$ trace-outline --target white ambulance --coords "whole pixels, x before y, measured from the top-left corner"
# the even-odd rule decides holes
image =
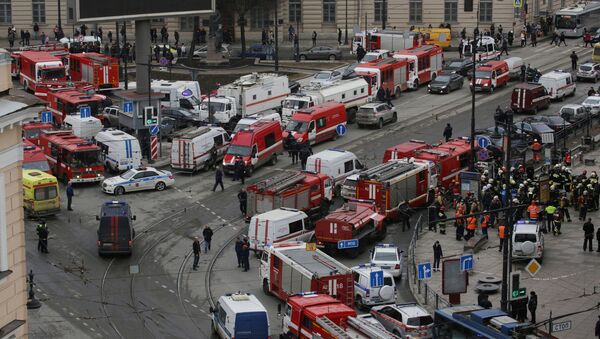
[[[201,93],[200,86],[198,81],[177,81],[155,80],[151,82],[151,87],[152,91],[164,94],[164,96],[161,100],[161,106],[165,107],[182,108],[190,110],[194,112],[199,112]]]
[[[250,249],[255,252],[259,252],[263,251],[265,247],[279,242],[290,241],[299,241],[308,242],[314,237],[314,230],[310,230],[309,219],[306,213],[295,209],[284,207],[253,216],[249,222],[248,237],[250,244]]]
[[[101,149],[100,157],[106,168],[113,172],[123,171],[141,166],[142,153],[139,142],[135,137],[117,129],[106,129],[96,134],[95,139],[97,144]]]
[[[566,96],[570,95],[574,95],[576,90],[576,84],[573,78],[571,73],[560,70],[555,70],[548,73],[544,74],[540,77],[538,82],[544,86],[549,95],[551,100],[562,100]]]
[[[212,165],[218,163],[222,159],[230,144],[231,139],[228,133],[221,127],[205,127],[185,129],[173,136],[171,152],[171,167],[175,169],[194,172],[200,169],[207,169]]]
[[[90,139],[94,137],[97,133],[101,131],[103,127],[102,122],[98,119],[94,117],[87,117],[83,118],[78,114],[67,115],[64,121],[64,127],[73,131],[73,134],[81,138]]]
[[[347,177],[360,172],[364,167],[360,162],[354,153],[340,149],[328,149],[312,155],[307,159],[306,167],[306,171],[328,175],[333,180],[334,186],[334,192],[336,196],[340,196],[342,184]]]

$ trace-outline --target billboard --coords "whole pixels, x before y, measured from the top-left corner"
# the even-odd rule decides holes
[[[215,11],[215,0],[178,0],[174,1],[156,0],[77,0],[77,21],[84,22],[100,21],[111,20],[111,21],[124,20],[159,18],[170,16],[181,16],[211,13]]]

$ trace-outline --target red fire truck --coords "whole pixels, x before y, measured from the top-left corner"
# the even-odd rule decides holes
[[[447,188],[458,175],[462,171],[466,170],[468,167],[471,155],[469,140],[463,139],[454,139],[431,148],[418,150],[414,158],[435,163],[436,171],[436,182]],[[437,184],[432,183],[433,187]]]
[[[23,156],[22,169],[36,169],[47,173],[52,174],[48,161],[42,149],[31,142],[27,140],[23,140]]]
[[[32,51],[25,51],[20,53],[20,72],[19,77],[24,89],[32,91],[37,96],[42,99],[46,99],[48,88],[64,86],[66,82],[66,69],[60,57],[55,56],[48,52]]]
[[[310,250],[305,242],[282,242],[265,248],[261,256],[260,269],[260,277],[262,282],[263,290],[266,294],[272,294],[281,300],[286,300],[290,296],[304,292],[313,292],[330,295],[349,306],[354,305],[354,284],[352,270],[318,249]]]
[[[54,125],[61,125],[68,114],[79,114],[81,107],[90,107],[91,111],[91,116],[96,117],[102,121],[105,126],[107,122],[105,123],[106,118],[100,114],[100,107],[103,100],[104,96],[97,94],[91,94],[85,93],[80,90],[72,89],[52,89],[47,94],[47,109],[52,112]]]
[[[391,160],[387,162],[373,167],[360,173],[356,185],[356,198],[365,200],[374,201],[380,213],[385,213],[386,217],[394,219],[398,218],[398,210],[407,200],[410,206],[421,206],[426,202],[427,198],[428,189],[430,185],[436,186],[433,174],[435,168],[434,163],[426,161],[416,161],[413,159],[405,158],[400,160]]]
[[[68,65],[68,49],[61,43],[57,43],[55,44],[42,45],[28,46],[24,46],[19,48],[19,50],[13,51],[11,53],[11,74],[13,78],[18,78],[20,73],[20,57],[22,52],[27,51],[39,51],[48,52],[53,55],[61,57],[64,65]]]
[[[425,84],[434,79],[437,75],[441,73],[443,65],[443,49],[436,45],[425,45],[417,47],[404,49],[394,53],[392,57],[400,59],[407,59],[409,64],[408,87],[413,90],[418,88],[419,85]]]
[[[256,214],[267,212],[282,207],[287,207],[302,210],[310,216],[320,216],[327,213],[332,197],[332,181],[330,177],[324,174],[318,173],[302,172],[291,170],[286,170],[249,186],[246,189],[248,195],[247,206],[247,219]]]
[[[418,32],[412,32],[388,30],[384,30],[380,31],[376,30],[370,30],[365,33],[365,31],[357,32],[352,43],[352,53],[356,53],[356,49],[360,45],[367,51],[383,49],[391,51],[414,47],[423,44],[423,35]]]
[[[376,93],[380,87],[390,90],[397,99],[400,95],[401,91],[406,91],[408,88],[409,63],[407,59],[385,58],[387,59],[373,61],[365,64],[360,64],[353,70],[358,76],[362,76],[371,86],[371,93]]]
[[[53,175],[61,179],[65,182],[72,181],[73,183],[90,182],[101,182],[104,178],[104,166],[99,159],[100,152],[100,148],[95,144],[73,135],[71,131],[65,130],[61,131],[46,131],[40,135],[40,145],[50,164]]]
[[[39,137],[43,130],[51,130],[55,127],[50,123],[46,123],[38,121],[30,121],[22,125],[22,135],[23,139],[28,141],[34,144],[39,146]]]
[[[77,81],[85,81],[93,85],[96,90],[111,90],[119,88],[119,66],[117,58],[97,53],[77,53],[75,54],[70,54],[70,61],[69,68],[71,79]]]
[[[417,150],[431,147],[423,141],[419,140],[410,140],[409,142],[405,142],[388,148],[385,150],[383,161],[384,163],[390,160],[403,159],[401,158],[414,157]]]
[[[359,255],[361,246],[365,247],[363,239],[371,238],[375,240],[384,240],[386,233],[386,227],[384,223],[385,216],[378,213],[375,204],[371,201],[350,201],[316,222],[315,233],[317,240],[317,244],[325,246],[325,250],[332,251],[339,249],[340,241],[357,239],[359,241],[358,246],[343,250],[351,257],[355,257]]]

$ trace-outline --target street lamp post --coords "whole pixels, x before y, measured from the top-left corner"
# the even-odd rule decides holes
[[[62,26],[61,9],[61,0],[58,0],[58,9],[57,7],[58,13],[58,27],[60,33],[62,30]]]
[[[502,274],[501,297],[501,309],[506,312],[508,311],[508,295],[509,291],[508,286],[508,279],[511,269],[511,256],[509,244],[512,233],[512,216],[513,210],[509,208],[512,206],[512,199],[509,194],[508,205],[509,209],[506,211],[504,220],[505,232],[503,244],[503,259]],[[505,114],[506,119],[505,134],[505,165],[506,171],[504,179],[507,188],[510,187],[511,152],[512,154],[511,143],[513,123],[513,113],[510,109]]]
[[[348,45],[348,0],[345,0],[345,28],[344,41],[344,45]]]
[[[476,73],[476,56],[479,32],[479,25],[480,3],[478,3],[477,16],[476,27],[473,32],[474,34],[472,43],[471,47],[472,59],[472,80],[471,89],[472,93],[471,104],[471,133],[470,144],[471,152],[470,171],[475,171],[475,159],[476,155],[475,150],[475,95]]]

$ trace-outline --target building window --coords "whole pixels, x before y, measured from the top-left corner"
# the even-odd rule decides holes
[[[515,9],[514,7],[514,19],[520,19],[521,17],[521,8],[516,7]]]
[[[180,20],[180,30],[183,31],[193,31],[195,26],[195,22],[199,22],[199,18],[196,16],[187,16],[185,17],[181,17]]]
[[[458,20],[458,0],[445,0],[444,7],[444,21],[447,22],[457,22]]]
[[[336,0],[324,0],[323,3],[323,22],[330,23],[334,23],[335,21],[336,7]]]
[[[267,10],[263,7],[259,6],[254,8],[250,11],[250,23],[251,29],[261,29],[269,26],[269,14]]]
[[[480,0],[479,6],[480,6],[479,10],[480,22],[492,22],[493,7],[493,3],[492,0]]]
[[[74,9],[73,7],[69,7],[68,10],[68,20],[74,20]]]
[[[154,23],[162,23],[166,22],[164,20],[164,18],[155,18],[151,19],[151,22]]]
[[[5,190],[5,177],[4,173],[0,173],[0,272],[4,272],[8,270],[8,252],[7,229],[7,220],[6,213],[7,215],[6,205],[11,203],[6,201]]]
[[[414,23],[422,23],[422,0],[410,0],[409,3],[409,22]]]
[[[290,23],[299,22],[301,21],[301,0],[289,0],[289,21]]]
[[[42,23],[42,24],[46,22],[45,4],[45,0],[33,0],[32,3],[32,12],[33,22],[38,24]]]
[[[387,4],[388,0],[375,0],[374,3],[374,20],[377,22],[383,22],[383,19],[387,17]]]
[[[4,24],[11,23],[11,0],[0,0],[0,24]]]

